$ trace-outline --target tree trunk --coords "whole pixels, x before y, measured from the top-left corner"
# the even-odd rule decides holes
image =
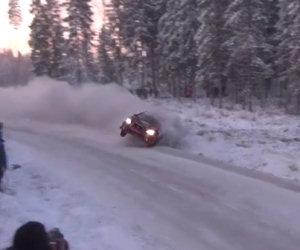
[[[252,112],[253,110],[253,105],[252,101],[253,95],[253,89],[254,88],[250,87],[249,92],[248,103],[249,101],[249,111]]]
[[[177,98],[177,79],[175,75],[176,74],[172,74],[172,81],[171,85],[172,83],[172,87],[173,97],[176,98]]]
[[[247,106],[246,100],[248,93],[246,92],[247,93],[243,92],[242,95],[242,104],[243,110],[246,110],[246,104]],[[247,81],[246,86],[248,86],[248,82]]]
[[[152,88],[154,92],[155,97],[157,98],[158,96],[157,80],[156,75],[156,61],[155,54],[153,46],[152,46],[150,50],[151,61],[151,65],[152,81]]]
[[[284,83],[280,82],[279,87],[279,108],[282,108],[283,106],[283,84]]]
[[[118,70],[118,74],[117,79],[118,77],[118,83],[119,85],[123,85],[123,76],[122,72],[123,74],[122,70],[123,72],[121,57],[121,52],[119,47],[117,47],[117,53],[118,63],[117,61],[118,67],[117,66]]]
[[[287,91],[285,99],[284,108],[285,106],[285,112],[288,113],[289,108],[289,104],[291,100],[290,101],[291,96],[289,92]]]
[[[300,115],[300,93],[298,93],[297,96],[297,115]]]
[[[222,81],[223,80],[219,79],[219,85],[218,83],[219,87],[218,85],[219,91],[218,95],[219,103],[219,108],[221,109],[223,106],[222,95],[223,97],[222,92]]]
[[[143,59],[142,58],[141,63],[140,75],[141,77],[141,88],[144,89],[145,87],[145,64]]]
[[[234,86],[234,103],[237,104],[239,103],[239,92],[237,83],[235,81]]]

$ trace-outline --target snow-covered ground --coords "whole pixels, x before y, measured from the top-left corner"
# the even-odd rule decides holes
[[[72,250],[82,250],[86,249],[95,250],[105,249],[105,250],[128,249],[134,250],[143,249],[163,249],[161,244],[142,232],[138,225],[131,224],[122,222],[125,220],[118,212],[118,208],[112,199],[107,198],[102,191],[96,189],[101,187],[89,185],[89,181],[95,183],[92,179],[93,171],[87,180],[82,172],[86,167],[79,161],[80,168],[75,169],[77,175],[71,176],[70,172],[59,169],[69,166],[76,167],[74,161],[78,161],[77,158],[67,161],[61,158],[57,161],[52,161],[47,154],[42,153],[48,146],[40,150],[26,143],[18,142],[8,135],[7,149],[11,163],[18,163],[22,167],[14,170],[11,166],[7,173],[4,181],[5,187],[5,192],[0,194],[0,248],[7,247],[11,244],[13,234],[18,227],[24,223],[31,220],[43,222],[48,230],[58,226],[64,234],[70,245]],[[99,182],[105,183],[109,183],[109,177],[101,176],[95,172]],[[31,140],[31,135],[25,133],[25,138]],[[37,137],[35,143],[40,143],[43,139]],[[113,193],[108,193],[107,196],[112,196],[116,198]],[[57,153],[56,155],[52,155],[53,158],[58,157]],[[82,179],[77,177],[82,175]],[[85,162],[89,162],[88,158]],[[107,190],[113,190],[113,188]]]
[[[187,154],[180,154],[179,151],[160,146],[152,149],[105,142],[110,136],[103,134],[98,138],[87,134],[84,141],[82,135],[73,134],[76,128],[62,133],[59,128],[49,131],[41,130],[19,129],[7,129],[6,134],[8,151],[11,163],[23,165],[18,169],[8,171],[5,181],[6,192],[1,194],[0,205],[0,247],[7,246],[16,228],[27,220],[37,220],[45,223],[47,228],[60,227],[74,250],[90,249],[95,250],[141,250],[177,250],[220,249],[271,250],[293,249],[300,244],[300,229],[298,209],[300,202],[299,192],[300,187],[292,184],[284,186],[279,180],[271,181],[263,175],[256,179],[243,174],[225,170],[217,165],[205,163],[200,157],[196,159]]]
[[[187,129],[182,134],[186,136],[182,142],[181,149],[241,167],[246,167],[252,169],[269,173],[276,176],[291,179],[296,181],[300,181],[300,117],[285,114],[279,111],[263,110],[252,112],[241,110],[237,110],[219,109],[211,106],[207,100],[198,100],[196,103],[189,100],[181,100],[181,102],[170,100],[152,100],[155,106],[159,106],[163,111],[174,116],[179,116],[182,122],[181,125],[188,129],[188,134],[186,134]]]
[[[5,136],[10,164],[21,164],[21,169],[8,169],[4,182],[6,191],[0,194],[0,248],[8,246],[16,228],[30,219],[44,222],[47,228],[60,227],[70,242],[72,250],[128,250],[144,250],[253,249],[293,249],[300,244],[300,229],[298,209],[300,203],[298,182],[282,181],[276,178],[271,180],[262,171],[281,177],[296,180],[300,179],[299,132],[299,118],[278,113],[219,110],[208,105],[203,101],[195,103],[188,101],[153,100],[146,103],[132,96],[127,92],[114,85],[100,86],[88,85],[82,89],[72,89],[66,84],[44,78],[35,80],[30,86],[0,90],[0,111],[5,123]],[[140,142],[129,137],[124,139],[119,137],[119,124],[129,113],[150,110],[163,118],[163,128],[166,134],[159,146],[152,149],[143,146]],[[230,165],[205,161],[206,157],[216,159],[244,168],[258,170],[255,177],[242,171],[237,173]]]

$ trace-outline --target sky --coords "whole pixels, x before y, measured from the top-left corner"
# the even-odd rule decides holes
[[[17,52],[18,50],[22,53],[27,53],[31,50],[28,45],[28,40],[30,32],[29,25],[31,21],[32,17],[29,11],[29,7],[32,0],[20,0],[20,4],[22,13],[23,21],[18,31],[16,31],[9,23],[7,11],[8,11],[8,0],[0,0],[0,29],[2,36],[0,40],[0,50],[7,49],[12,49]]]
[[[15,52],[19,51],[23,54],[30,53],[30,48],[28,44],[30,30],[29,26],[32,20],[32,16],[29,11],[31,2],[31,0],[19,0],[20,5],[22,13],[23,21],[21,25],[17,31],[9,24],[8,16],[7,12],[8,12],[8,0],[0,0],[0,30],[1,34],[3,34],[0,40],[0,50],[7,49],[11,49]],[[93,10],[95,14],[94,21],[95,19],[95,27],[97,31],[101,26],[101,18],[102,20],[101,11],[101,0],[93,0]]]

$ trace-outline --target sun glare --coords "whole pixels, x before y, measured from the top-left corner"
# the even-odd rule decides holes
[[[0,42],[0,50],[11,49],[16,56],[19,50],[22,54],[26,54],[30,52],[30,48],[28,44],[29,37],[30,33],[30,29],[29,26],[32,20],[32,16],[29,11],[31,2],[31,0],[19,0],[20,5],[23,19],[22,23],[17,30],[12,27],[9,23],[8,14],[7,15],[8,9],[8,0],[0,0],[0,31],[2,35]],[[102,17],[101,12],[102,14],[101,1],[99,0],[93,0],[93,11],[95,15],[94,18],[94,26],[96,30],[99,30],[102,24]]]
[[[28,40],[30,32],[29,25],[31,21],[32,17],[29,12],[30,0],[21,0],[20,3],[22,14],[23,22],[17,30],[12,27],[9,23],[8,16],[7,11],[8,13],[8,0],[1,0],[0,7],[0,30],[3,35],[0,40],[0,50],[8,49],[12,49],[15,54],[19,51],[24,54],[29,53],[30,49],[28,45]]]

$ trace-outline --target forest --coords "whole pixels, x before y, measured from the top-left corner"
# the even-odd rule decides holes
[[[31,11],[33,18],[31,25],[30,45],[31,49],[30,59],[23,55],[10,60],[9,64],[4,63],[10,55],[8,51],[0,55],[0,64],[10,68],[22,65],[20,72],[30,77],[30,71],[37,76],[45,75],[55,79],[66,81],[73,85],[81,85],[87,82],[93,82],[101,84],[116,83],[145,98],[149,96],[160,98],[209,98],[212,104],[221,108],[226,104],[238,105],[251,111],[257,106],[263,107],[273,105],[292,114],[300,114],[300,2],[296,0],[283,1],[279,0],[149,0],[102,0],[103,12],[103,22],[101,30],[94,30],[93,25],[93,10],[91,1],[71,0],[32,0]],[[21,19],[18,0],[9,0],[9,18],[16,29]],[[21,84],[18,74],[0,76],[1,86],[11,82]],[[31,66],[27,65],[31,60]]]

